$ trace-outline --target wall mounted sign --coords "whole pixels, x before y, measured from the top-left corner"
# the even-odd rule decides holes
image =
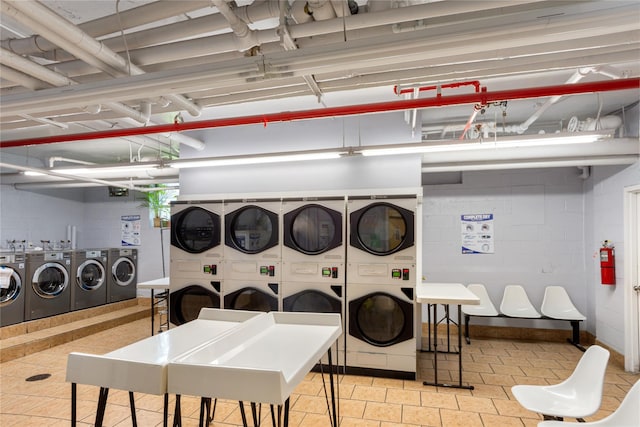
[[[140,235],[141,225],[141,219],[140,215],[122,215],[121,218],[121,246],[139,246],[141,243]]]
[[[494,221],[493,214],[467,214],[461,215],[462,235],[462,254],[485,254],[494,253]]]

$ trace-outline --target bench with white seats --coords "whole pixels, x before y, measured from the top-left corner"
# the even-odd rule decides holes
[[[468,344],[470,343],[469,330],[469,324],[471,316],[535,319],[562,320],[570,322],[572,329],[572,337],[566,340],[584,352],[586,350],[580,343],[579,323],[586,319],[572,303],[565,289],[560,286],[546,286],[540,313],[531,303],[524,288],[520,285],[507,285],[504,290],[499,313],[493,304],[483,284],[471,284],[467,287],[481,299],[480,305],[470,306],[462,305],[462,312],[465,318],[465,338]]]

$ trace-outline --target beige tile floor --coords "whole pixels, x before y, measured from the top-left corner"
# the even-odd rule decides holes
[[[550,384],[559,382],[570,374],[582,353],[568,344],[474,339],[471,345],[465,345],[463,349],[464,370],[463,381],[474,385],[474,390],[453,389],[421,385],[423,379],[433,379],[432,353],[419,353],[419,381],[409,381],[348,375],[340,377],[340,426],[393,427],[442,426],[486,427],[535,426],[542,419],[539,415],[523,409],[513,398],[509,388],[515,384]],[[0,426],[70,426],[70,385],[65,382],[66,359],[69,352],[76,351],[102,354],[149,336],[150,322],[147,318],[89,336],[24,357],[0,364]],[[291,426],[315,427],[329,425],[321,375],[311,372],[291,397]],[[600,419],[614,410],[639,376],[627,373],[620,367],[610,364],[606,376],[601,411],[586,420]],[[137,419],[140,426],[161,426],[163,401],[161,396],[136,394]],[[110,390],[104,426],[130,426],[128,395],[125,391]],[[78,416],[80,426],[93,425],[98,394],[98,387],[78,385]],[[242,425],[237,402],[219,401],[213,425],[218,427]],[[198,426],[199,398],[182,397],[183,426]],[[457,363],[453,355],[441,355],[439,359],[439,380],[457,380]],[[28,383],[25,378],[44,373],[52,374],[48,379]],[[267,407],[263,407],[262,415],[268,417]]]

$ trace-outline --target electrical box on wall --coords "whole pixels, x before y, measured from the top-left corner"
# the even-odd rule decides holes
[[[125,197],[129,195],[129,190],[125,188],[108,186],[108,189],[109,193],[109,197]]]

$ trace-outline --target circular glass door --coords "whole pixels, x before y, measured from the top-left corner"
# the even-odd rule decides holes
[[[267,312],[278,310],[278,302],[277,298],[273,297],[258,289],[249,287],[233,292],[228,295],[225,295],[224,299],[225,309],[230,309]]]
[[[306,290],[284,298],[283,303],[283,307],[284,311],[293,312],[305,312],[328,313],[342,313],[342,305],[341,301],[328,295],[323,292],[315,290]]]
[[[381,292],[376,292],[354,300],[349,303],[350,318],[349,331],[352,336],[359,338],[375,346],[382,347],[388,346],[412,339],[413,335],[413,305],[389,294]]]
[[[136,270],[135,266],[131,260],[127,258],[120,258],[116,260],[112,267],[112,274],[115,281],[117,285],[122,286],[127,286],[132,283],[135,277]]]
[[[88,291],[96,290],[102,286],[105,280],[105,270],[102,264],[95,260],[87,260],[79,266],[77,270],[76,279],[77,285],[82,289]]]
[[[227,229],[226,240],[226,244],[244,253],[253,254],[259,253],[278,244],[278,218],[276,214],[260,207],[251,205],[242,208],[231,213],[226,216],[226,225]]]
[[[60,264],[56,263],[45,263],[36,269],[33,276],[32,285],[34,292],[41,297],[46,298],[54,298],[62,293],[67,288],[69,278],[67,270]]]
[[[220,297],[215,293],[197,285],[191,285],[170,294],[170,322],[176,325],[181,325],[198,318],[201,309],[206,307],[213,308],[220,308]]]
[[[308,205],[297,209],[284,215],[284,226],[285,230],[284,245],[305,254],[312,255],[321,254],[342,244],[342,217],[340,213],[319,205]]]
[[[4,286],[0,286],[0,307],[4,306],[9,304],[16,299],[17,299],[20,294],[22,287],[22,281],[19,274],[13,269],[9,267],[2,266],[2,268],[6,270],[7,275],[11,274],[8,279],[8,283]]]
[[[220,244],[221,238],[220,216],[214,213],[200,207],[190,207],[171,216],[171,244],[189,253],[201,253],[214,247]]]
[[[389,203],[376,203],[354,212],[351,219],[351,245],[376,255],[388,255],[414,245],[414,213]]]

